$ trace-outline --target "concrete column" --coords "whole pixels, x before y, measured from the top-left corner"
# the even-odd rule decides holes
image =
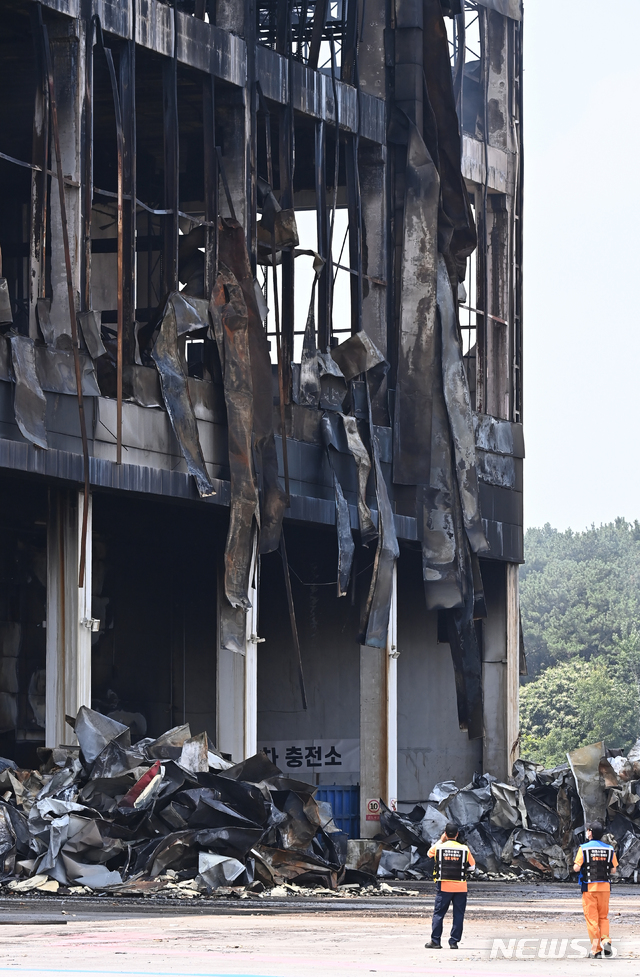
[[[81,705],[91,706],[91,626],[92,506],[89,498],[86,552],[86,565],[83,588],[78,587],[80,547],[84,501],[84,493],[69,489],[50,489],[47,540],[47,618],[46,641],[46,745],[52,747],[62,743],[74,743],[73,731],[65,722],[65,715],[75,716]]]
[[[218,599],[217,701],[216,719],[217,731],[217,748],[221,751],[230,754],[236,763],[257,752],[257,643],[258,588],[256,544],[254,539],[254,553],[251,571],[251,584],[249,595],[251,606],[246,613],[231,607],[224,594],[221,572],[219,579]],[[229,631],[224,626],[231,616],[238,622],[238,640],[233,642],[223,641],[223,631]]]
[[[83,250],[83,223],[81,201],[82,158],[81,154],[85,67],[85,22],[82,18],[70,20],[66,18],[49,27],[50,44],[54,69],[57,109],[63,172],[65,177],[65,201],[73,280],[76,293],[80,292],[81,276],[80,272]],[[55,178],[51,183],[50,193],[52,318],[57,335],[71,333],[58,187]],[[56,165],[52,132],[50,127],[51,168],[55,173]]]
[[[487,610],[487,617],[483,623],[483,640],[482,644],[483,714],[484,735],[483,746],[483,769],[503,781],[509,774],[507,751],[507,617],[506,572],[505,564],[497,561],[483,561],[482,572]]]
[[[388,349],[387,287],[383,284],[387,279],[389,265],[387,248],[388,236],[386,171],[387,155],[386,146],[360,146],[359,167],[362,214],[362,268],[364,277],[362,282],[363,300],[363,311],[362,318],[368,335],[389,361],[393,358]],[[387,409],[388,391],[386,377],[373,398],[374,423],[385,425],[389,423]]]
[[[508,760],[508,774],[510,774],[514,761],[519,757],[519,687],[520,643],[519,586],[519,566],[515,564],[506,564],[506,623],[507,645],[507,680],[506,721]]]
[[[397,804],[397,656],[397,575],[394,566],[394,581],[387,647],[383,650],[362,646],[360,650],[360,837],[372,837],[380,832],[378,800],[382,800],[395,811]]]
[[[380,98],[384,98],[386,86],[385,30],[387,18],[387,5],[385,0],[368,0],[366,4],[362,4],[362,26],[358,57],[359,80],[361,90]]]

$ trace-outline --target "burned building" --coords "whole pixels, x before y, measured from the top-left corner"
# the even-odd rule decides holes
[[[237,761],[264,747],[284,772],[360,799],[349,829],[363,837],[377,832],[378,806],[424,799],[438,780],[468,781],[477,769],[505,778],[517,753],[520,650],[518,571],[522,549],[522,11],[518,0],[312,0],[43,0],[0,0],[0,249],[0,450],[1,482],[0,754],[34,766],[38,747],[73,742],[67,719],[85,704],[125,722],[141,737],[187,722]]]

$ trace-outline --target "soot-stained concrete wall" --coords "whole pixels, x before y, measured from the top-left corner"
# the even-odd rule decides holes
[[[398,564],[398,747],[398,799],[403,800],[426,800],[433,786],[440,781],[452,779],[460,786],[465,785],[482,766],[482,739],[469,740],[466,731],[460,730],[458,723],[454,674],[449,645],[437,642],[437,612],[427,612],[421,578],[421,557],[419,552],[403,547]]]
[[[308,703],[307,712],[302,708],[296,656],[292,639],[281,558],[279,552],[263,557],[261,566],[259,634],[266,640],[258,646],[258,740],[355,739],[359,738],[359,647],[357,639],[361,601],[365,599],[373,554],[359,550],[355,573],[360,570],[354,595],[338,598],[336,594],[337,550],[335,531],[311,530],[300,527],[286,527],[286,540]],[[297,778],[313,783],[349,785],[359,783],[358,773],[342,774],[330,770],[319,773],[302,768],[288,773]]]

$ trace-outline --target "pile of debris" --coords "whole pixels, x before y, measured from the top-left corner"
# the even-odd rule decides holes
[[[288,778],[262,752],[235,765],[213,748],[205,732],[192,737],[188,724],[132,745],[130,727],[83,706],[74,723],[78,745],[39,750],[43,762],[39,771],[18,769],[11,760],[0,760],[0,882],[13,892],[102,892],[184,898],[200,896],[301,895],[310,892],[347,894],[414,894],[379,882],[380,878],[431,879],[434,864],[426,853],[452,820],[474,853],[481,877],[514,878],[529,875],[568,880],[577,846],[584,838],[584,823],[598,818],[608,827],[605,837],[616,849],[619,861],[618,878],[638,880],[640,857],[640,739],[626,758],[598,743],[568,754],[568,764],[549,770],[524,759],[514,763],[512,783],[502,783],[487,773],[460,790],[451,780],[436,785],[427,803],[404,815],[382,806],[381,824],[384,834],[373,840],[351,840],[335,825],[330,804],[314,800],[314,787]]]
[[[188,725],[176,727],[156,739],[146,738],[132,745],[129,727],[83,706],[74,723],[78,745],[39,750],[43,763],[39,771],[19,769],[9,760],[0,760],[0,879],[10,891],[56,891],[63,885],[72,892],[103,891],[137,894],[159,892],[187,897],[233,887],[257,891],[290,883],[336,891],[338,883],[364,881],[346,871],[347,835],[335,827],[330,806],[314,800],[312,786],[286,778],[263,752],[235,765],[211,747],[206,733],[192,736]]]
[[[606,826],[605,840],[614,846],[619,862],[617,878],[637,882],[640,858],[640,743],[640,739],[625,758],[619,750],[607,750],[603,741],[567,754],[568,763],[550,770],[528,760],[515,761],[511,783],[502,783],[490,774],[475,775],[471,783],[459,790],[453,781],[436,784],[425,805],[416,807],[407,815],[384,809],[381,818],[386,844],[380,855],[377,875],[402,879],[430,878],[434,863],[426,857],[430,845],[439,839],[448,821],[456,822],[460,829],[460,837],[468,844],[476,859],[479,877],[515,878],[524,874],[563,880],[570,879],[575,854],[584,837],[585,824],[597,819]]]

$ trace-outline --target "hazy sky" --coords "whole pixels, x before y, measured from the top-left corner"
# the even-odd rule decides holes
[[[579,529],[621,516],[640,519],[639,372],[640,334],[638,257],[635,246],[640,230],[638,187],[640,168],[640,61],[635,27],[640,10],[640,0],[622,0],[610,6],[599,0],[525,0],[524,138],[525,142],[524,370],[525,478],[525,523],[529,526],[550,522],[554,527]]]

